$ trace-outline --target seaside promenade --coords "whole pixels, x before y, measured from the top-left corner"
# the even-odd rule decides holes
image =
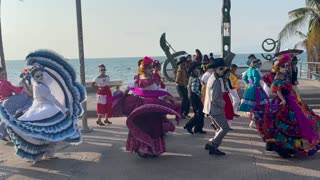
[[[209,138],[213,136],[214,132],[210,125],[210,121],[205,119],[205,129],[209,133],[205,135],[191,135],[184,130],[183,127],[187,120],[182,120],[174,133],[170,133],[166,135],[167,152],[157,158],[153,158],[143,159],[136,155],[125,151],[125,147],[128,130],[125,123],[126,118],[112,118],[112,125],[102,127],[95,125],[95,116],[89,115],[88,121],[89,125],[93,130],[92,132],[83,134],[83,143],[77,146],[73,146],[65,144],[59,144],[57,150],[58,159],[41,161],[35,164],[24,161],[15,155],[12,145],[0,141],[0,179],[8,179],[12,180],[17,179],[44,179],[48,180],[69,179],[77,179],[138,180],[220,180],[272,180],[282,179],[299,180],[320,179],[320,154],[306,158],[299,158],[283,159],[273,152],[264,152],[265,145],[255,130],[248,127],[249,121],[245,114],[240,112],[241,117],[234,120],[233,126],[233,130],[228,133],[221,146],[221,150],[225,151],[228,155],[219,157],[208,155],[208,152],[204,150],[204,145]],[[320,86],[320,82],[307,80],[305,81],[300,81],[300,90],[306,99],[309,95],[314,100]],[[88,112],[94,110],[95,106],[95,97],[93,91],[88,94]],[[169,91],[176,95],[173,84],[167,84]],[[317,108],[315,112],[320,113]],[[79,124],[81,127],[81,120]]]

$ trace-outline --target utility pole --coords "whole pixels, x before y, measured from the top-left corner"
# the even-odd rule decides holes
[[[81,84],[85,86],[85,72],[84,53],[83,34],[82,17],[81,4],[81,0],[76,0],[76,7],[77,21],[78,39],[79,58],[80,62],[80,74]],[[82,103],[83,110],[84,112],[82,115],[82,132],[89,132],[92,130],[88,127],[87,118],[87,105],[86,101]]]
[[[3,45],[2,34],[1,19],[1,0],[0,1],[0,53],[1,65],[2,69],[6,70],[6,66],[4,52]],[[7,74],[7,73],[5,70],[6,74]]]

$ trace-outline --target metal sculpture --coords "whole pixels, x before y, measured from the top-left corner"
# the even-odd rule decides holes
[[[166,40],[166,33],[163,33],[160,38],[160,46],[164,52],[167,58],[162,64],[161,72],[166,79],[167,81],[174,82],[177,69],[178,69],[177,63],[177,59],[176,58],[180,56],[188,54],[184,51],[180,51],[176,52],[172,47]],[[171,49],[174,53],[171,53],[170,50]],[[170,68],[168,65],[171,65],[171,70]]]
[[[262,43],[262,49],[266,52],[270,53],[274,50],[276,49],[276,52],[274,53],[278,53],[280,48],[280,46],[279,41],[275,41],[275,40],[271,38],[269,38],[265,39]],[[273,54],[266,54],[266,55],[262,53],[261,52],[261,56],[265,59],[269,61],[272,61],[270,60],[274,59],[275,55]]]
[[[231,41],[231,19],[230,14],[231,4],[230,0],[225,0],[223,1],[222,14],[222,23],[221,27],[222,39],[222,55],[224,59],[230,51]]]
[[[230,17],[231,4],[230,0],[225,0],[223,1],[222,12],[222,23],[221,27],[222,45],[222,56],[224,59],[227,65],[230,66],[234,57],[235,57],[235,54],[231,52],[231,15]]]

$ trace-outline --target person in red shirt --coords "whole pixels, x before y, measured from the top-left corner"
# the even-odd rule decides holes
[[[22,102],[11,100],[9,99],[15,95],[21,94],[23,92],[23,88],[12,85],[7,79],[6,72],[6,70],[0,67],[0,104],[10,115],[14,115],[15,111],[20,108],[19,107],[21,103]],[[0,138],[5,141],[10,141],[7,139],[8,135],[5,122],[0,120]]]
[[[163,90],[165,87],[165,86],[164,82],[163,82],[161,77],[159,73],[157,72],[161,71],[161,65],[159,61],[160,60],[154,60],[153,65],[154,69],[153,76],[158,79],[160,80],[160,86]]]

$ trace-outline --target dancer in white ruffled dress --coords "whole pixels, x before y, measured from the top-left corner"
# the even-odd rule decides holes
[[[75,81],[75,73],[71,66],[67,63],[63,57],[51,51],[45,50],[40,50],[32,53],[27,56],[27,64],[34,66],[31,71],[32,77],[34,81],[33,86],[33,94],[34,100],[31,107],[22,115],[18,118],[9,114],[3,106],[0,106],[0,110],[1,118],[7,123],[7,130],[11,138],[16,150],[16,154],[21,157],[33,162],[39,161],[43,158],[55,158],[54,154],[56,143],[63,141],[76,144],[81,143],[81,134],[77,125],[78,117],[82,112],[81,102],[85,101],[86,95],[84,87]]]

